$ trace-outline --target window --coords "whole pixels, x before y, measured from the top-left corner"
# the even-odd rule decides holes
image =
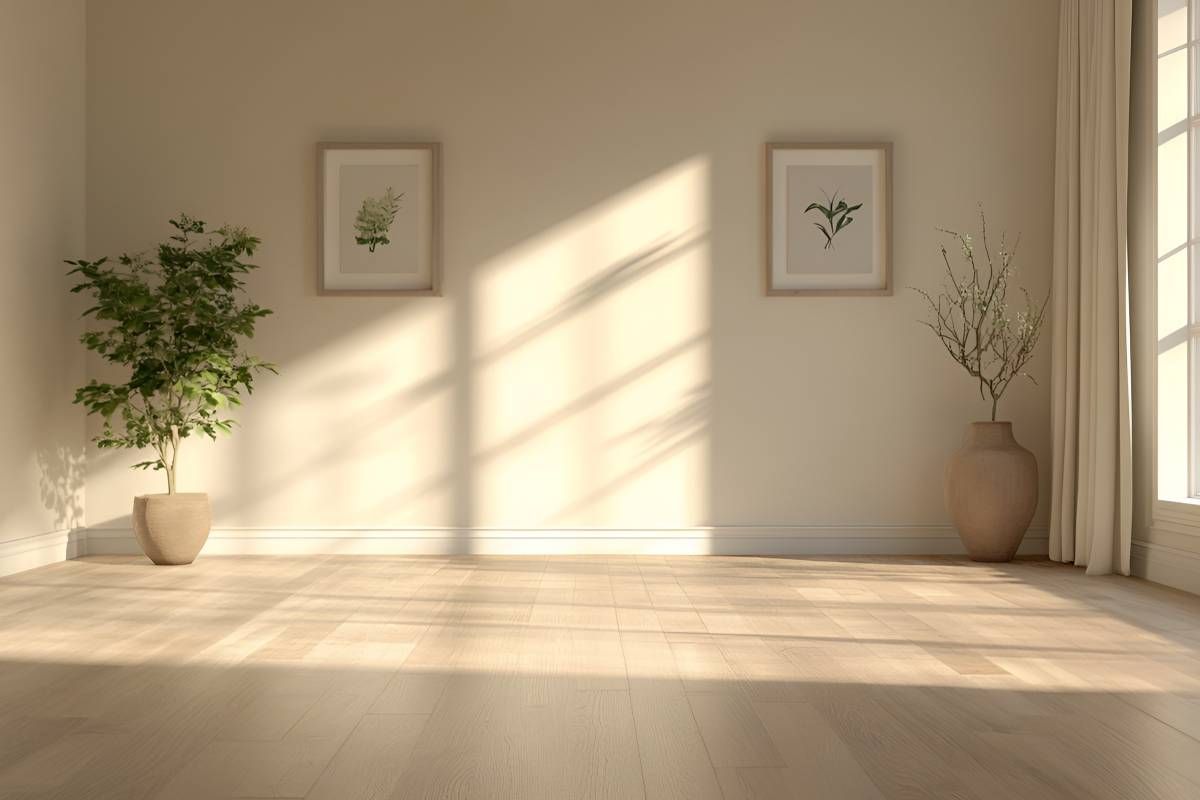
[[[1200,290],[1200,169],[1200,18],[1200,0],[1159,0],[1157,24],[1157,361],[1158,498],[1179,501],[1200,498]]]

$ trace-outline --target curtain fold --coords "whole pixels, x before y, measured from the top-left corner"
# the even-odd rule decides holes
[[[1127,218],[1132,0],[1060,0],[1052,328],[1052,426],[1053,448],[1050,540],[1050,558],[1087,567],[1088,574],[1129,573],[1133,494],[1131,428]]]

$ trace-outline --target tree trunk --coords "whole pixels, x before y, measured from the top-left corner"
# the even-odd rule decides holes
[[[177,430],[172,426],[171,435],[171,440],[170,459],[165,463],[167,475],[168,487],[168,494],[172,495],[176,494],[176,466],[177,458],[180,442],[180,438]]]

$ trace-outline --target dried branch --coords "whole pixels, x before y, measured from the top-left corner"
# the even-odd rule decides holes
[[[922,289],[910,287],[924,298],[932,318],[919,321],[932,331],[952,358],[977,382],[981,398],[992,400],[992,421],[996,419],[998,403],[1014,378],[1019,375],[1037,383],[1024,368],[1031,358],[1039,340],[1049,297],[1036,307],[1027,290],[1023,289],[1024,309],[1010,314],[1007,293],[1014,270],[1011,264],[1021,237],[1009,249],[1003,234],[995,259],[990,246],[986,218],[981,206],[979,213],[985,270],[977,262],[973,238],[969,235],[946,229],[937,229],[957,241],[969,272],[961,275],[955,272],[944,244],[939,247],[947,275],[938,294],[934,295]]]

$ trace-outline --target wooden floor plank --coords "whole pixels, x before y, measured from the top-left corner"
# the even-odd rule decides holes
[[[646,797],[652,800],[716,800],[722,796],[717,778],[686,696],[683,692],[661,691],[650,680],[643,687],[634,682],[630,697],[634,715]]]
[[[428,715],[410,714],[372,714],[364,716],[306,796],[312,800],[387,800],[396,792],[422,729],[428,719]]]
[[[699,693],[688,695],[689,702],[712,764],[716,767],[756,767],[785,766],[783,759],[747,698],[738,694]]]

